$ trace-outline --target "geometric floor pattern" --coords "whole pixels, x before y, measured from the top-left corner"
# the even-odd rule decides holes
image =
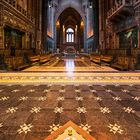
[[[31,85],[24,85],[20,84],[14,85],[2,84],[4,85],[0,85],[0,140],[42,140],[69,121],[71,121],[85,130],[93,136],[99,140],[103,138],[107,140],[139,140],[140,136],[140,85],[121,85],[117,84],[107,85],[79,84],[69,84],[65,85],[61,84]]]

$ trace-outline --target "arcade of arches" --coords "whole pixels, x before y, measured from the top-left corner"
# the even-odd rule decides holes
[[[138,140],[140,137],[140,49],[140,0],[0,0],[0,140],[93,140]]]

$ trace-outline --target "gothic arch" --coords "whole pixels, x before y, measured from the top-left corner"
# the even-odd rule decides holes
[[[56,23],[59,17],[66,9],[71,8],[72,8],[77,11],[77,12],[81,17],[84,22],[85,22],[85,15],[82,10],[78,8],[75,6],[70,6],[68,5],[64,7],[58,10],[57,10],[55,18],[55,23]]]

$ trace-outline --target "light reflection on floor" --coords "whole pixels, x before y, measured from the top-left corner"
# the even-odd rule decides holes
[[[65,62],[66,70],[67,76],[70,77],[74,76],[75,66],[74,59],[67,59]]]
[[[33,66],[30,67],[22,71],[31,72],[29,71],[34,72],[43,72],[41,71],[48,72],[64,72],[70,76],[71,76],[75,73],[73,72],[94,72],[98,71],[102,72],[103,71],[108,71],[106,72],[111,71],[109,72],[113,71],[113,72],[118,70],[116,70],[110,67],[105,65],[101,66],[97,65],[99,64],[91,63],[90,65],[85,61],[81,59],[61,59],[57,61],[53,61],[52,64],[48,65],[48,61],[47,63],[40,66],[37,65]]]

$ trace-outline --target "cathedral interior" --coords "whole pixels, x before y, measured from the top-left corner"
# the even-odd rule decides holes
[[[140,140],[140,0],[0,0],[0,140]]]

